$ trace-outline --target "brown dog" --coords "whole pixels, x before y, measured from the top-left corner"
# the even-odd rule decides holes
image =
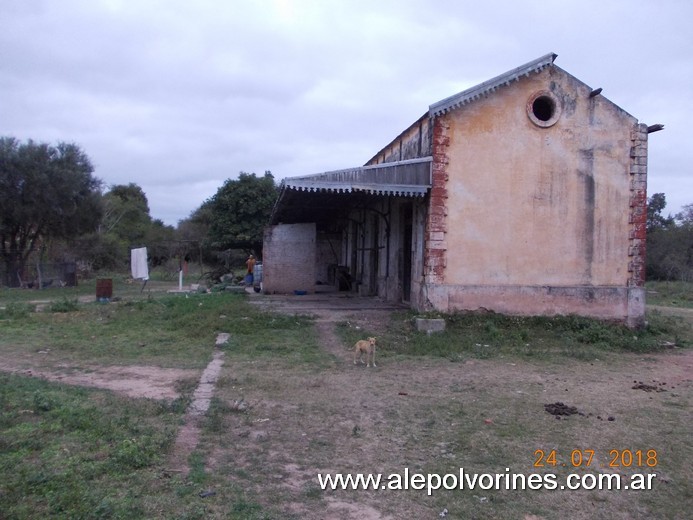
[[[366,340],[360,340],[355,344],[354,349],[354,364],[357,364],[357,356],[360,363],[363,363],[362,357],[365,352],[366,357],[367,367],[371,366],[376,367],[375,359],[376,341],[376,337],[370,337]]]

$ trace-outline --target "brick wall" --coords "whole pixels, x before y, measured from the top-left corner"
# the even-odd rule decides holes
[[[631,138],[631,159],[630,174],[631,178],[629,223],[630,227],[629,240],[629,274],[628,285],[632,287],[643,287],[645,282],[645,269],[647,206],[647,142],[648,136],[646,124],[638,124],[633,127]]]
[[[447,243],[446,239],[447,227],[446,219],[447,213],[447,185],[448,177],[447,168],[449,161],[447,151],[450,145],[449,130],[449,124],[444,117],[436,117],[433,124],[432,154],[433,158],[432,165],[432,186],[430,194],[430,202],[428,218],[425,231],[426,238],[425,242],[424,275],[428,283],[444,283],[447,251]]]
[[[263,290],[268,293],[290,293],[296,290],[305,290],[309,292],[314,292],[316,277],[316,228],[314,223],[271,226],[265,229],[263,247]]]

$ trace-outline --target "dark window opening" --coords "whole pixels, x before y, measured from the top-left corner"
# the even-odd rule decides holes
[[[538,120],[546,122],[550,120],[554,116],[555,110],[555,102],[550,97],[546,96],[540,96],[533,101],[532,107],[532,111],[534,115]]]

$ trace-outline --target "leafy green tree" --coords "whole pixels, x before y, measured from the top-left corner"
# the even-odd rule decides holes
[[[663,217],[662,212],[666,206],[666,198],[664,193],[655,193],[647,200],[647,229],[648,233],[674,225],[674,217]]]
[[[30,255],[52,239],[65,239],[94,230],[102,215],[101,197],[100,193],[101,181],[93,176],[93,167],[87,155],[75,144],[60,143],[56,146],[32,141],[21,143],[13,137],[2,137],[0,141],[0,255],[5,266],[5,284],[17,287]]]
[[[203,204],[205,208],[202,213],[209,218],[209,237],[211,246],[217,250],[242,249],[255,252],[259,255],[262,247],[263,231],[268,222],[278,194],[278,190],[271,172],[267,171],[261,178],[253,174],[241,172],[238,179],[229,179],[222,185],[214,196]]]
[[[693,204],[684,206],[684,210],[673,217],[664,217],[660,214],[666,206],[666,200],[663,193],[657,193],[648,199],[647,269],[647,276],[651,279],[692,281],[693,277]]]
[[[675,219],[678,225],[688,225],[693,226],[693,203],[683,206],[683,211],[676,214]]]
[[[143,242],[148,247],[148,255],[152,263],[153,267],[164,264],[166,261],[175,256],[181,256],[181,242],[177,239],[175,229],[171,226],[165,225],[161,219],[153,219],[150,223],[146,231]]]
[[[134,183],[126,185],[113,185],[104,196],[104,216],[100,228],[102,233],[115,235],[129,246],[136,245],[144,239],[152,222],[149,211],[148,200],[141,187]]]

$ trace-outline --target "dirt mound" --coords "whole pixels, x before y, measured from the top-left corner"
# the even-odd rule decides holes
[[[634,381],[635,385],[631,389],[642,390],[648,392],[664,392],[668,391],[664,388],[661,387],[664,385],[667,383],[659,383],[659,385],[651,385],[643,383],[642,381],[638,382]]]
[[[545,404],[544,407],[546,412],[551,414],[555,416],[568,416],[578,414],[580,413],[576,407],[568,406],[561,402],[555,402],[557,403]]]

